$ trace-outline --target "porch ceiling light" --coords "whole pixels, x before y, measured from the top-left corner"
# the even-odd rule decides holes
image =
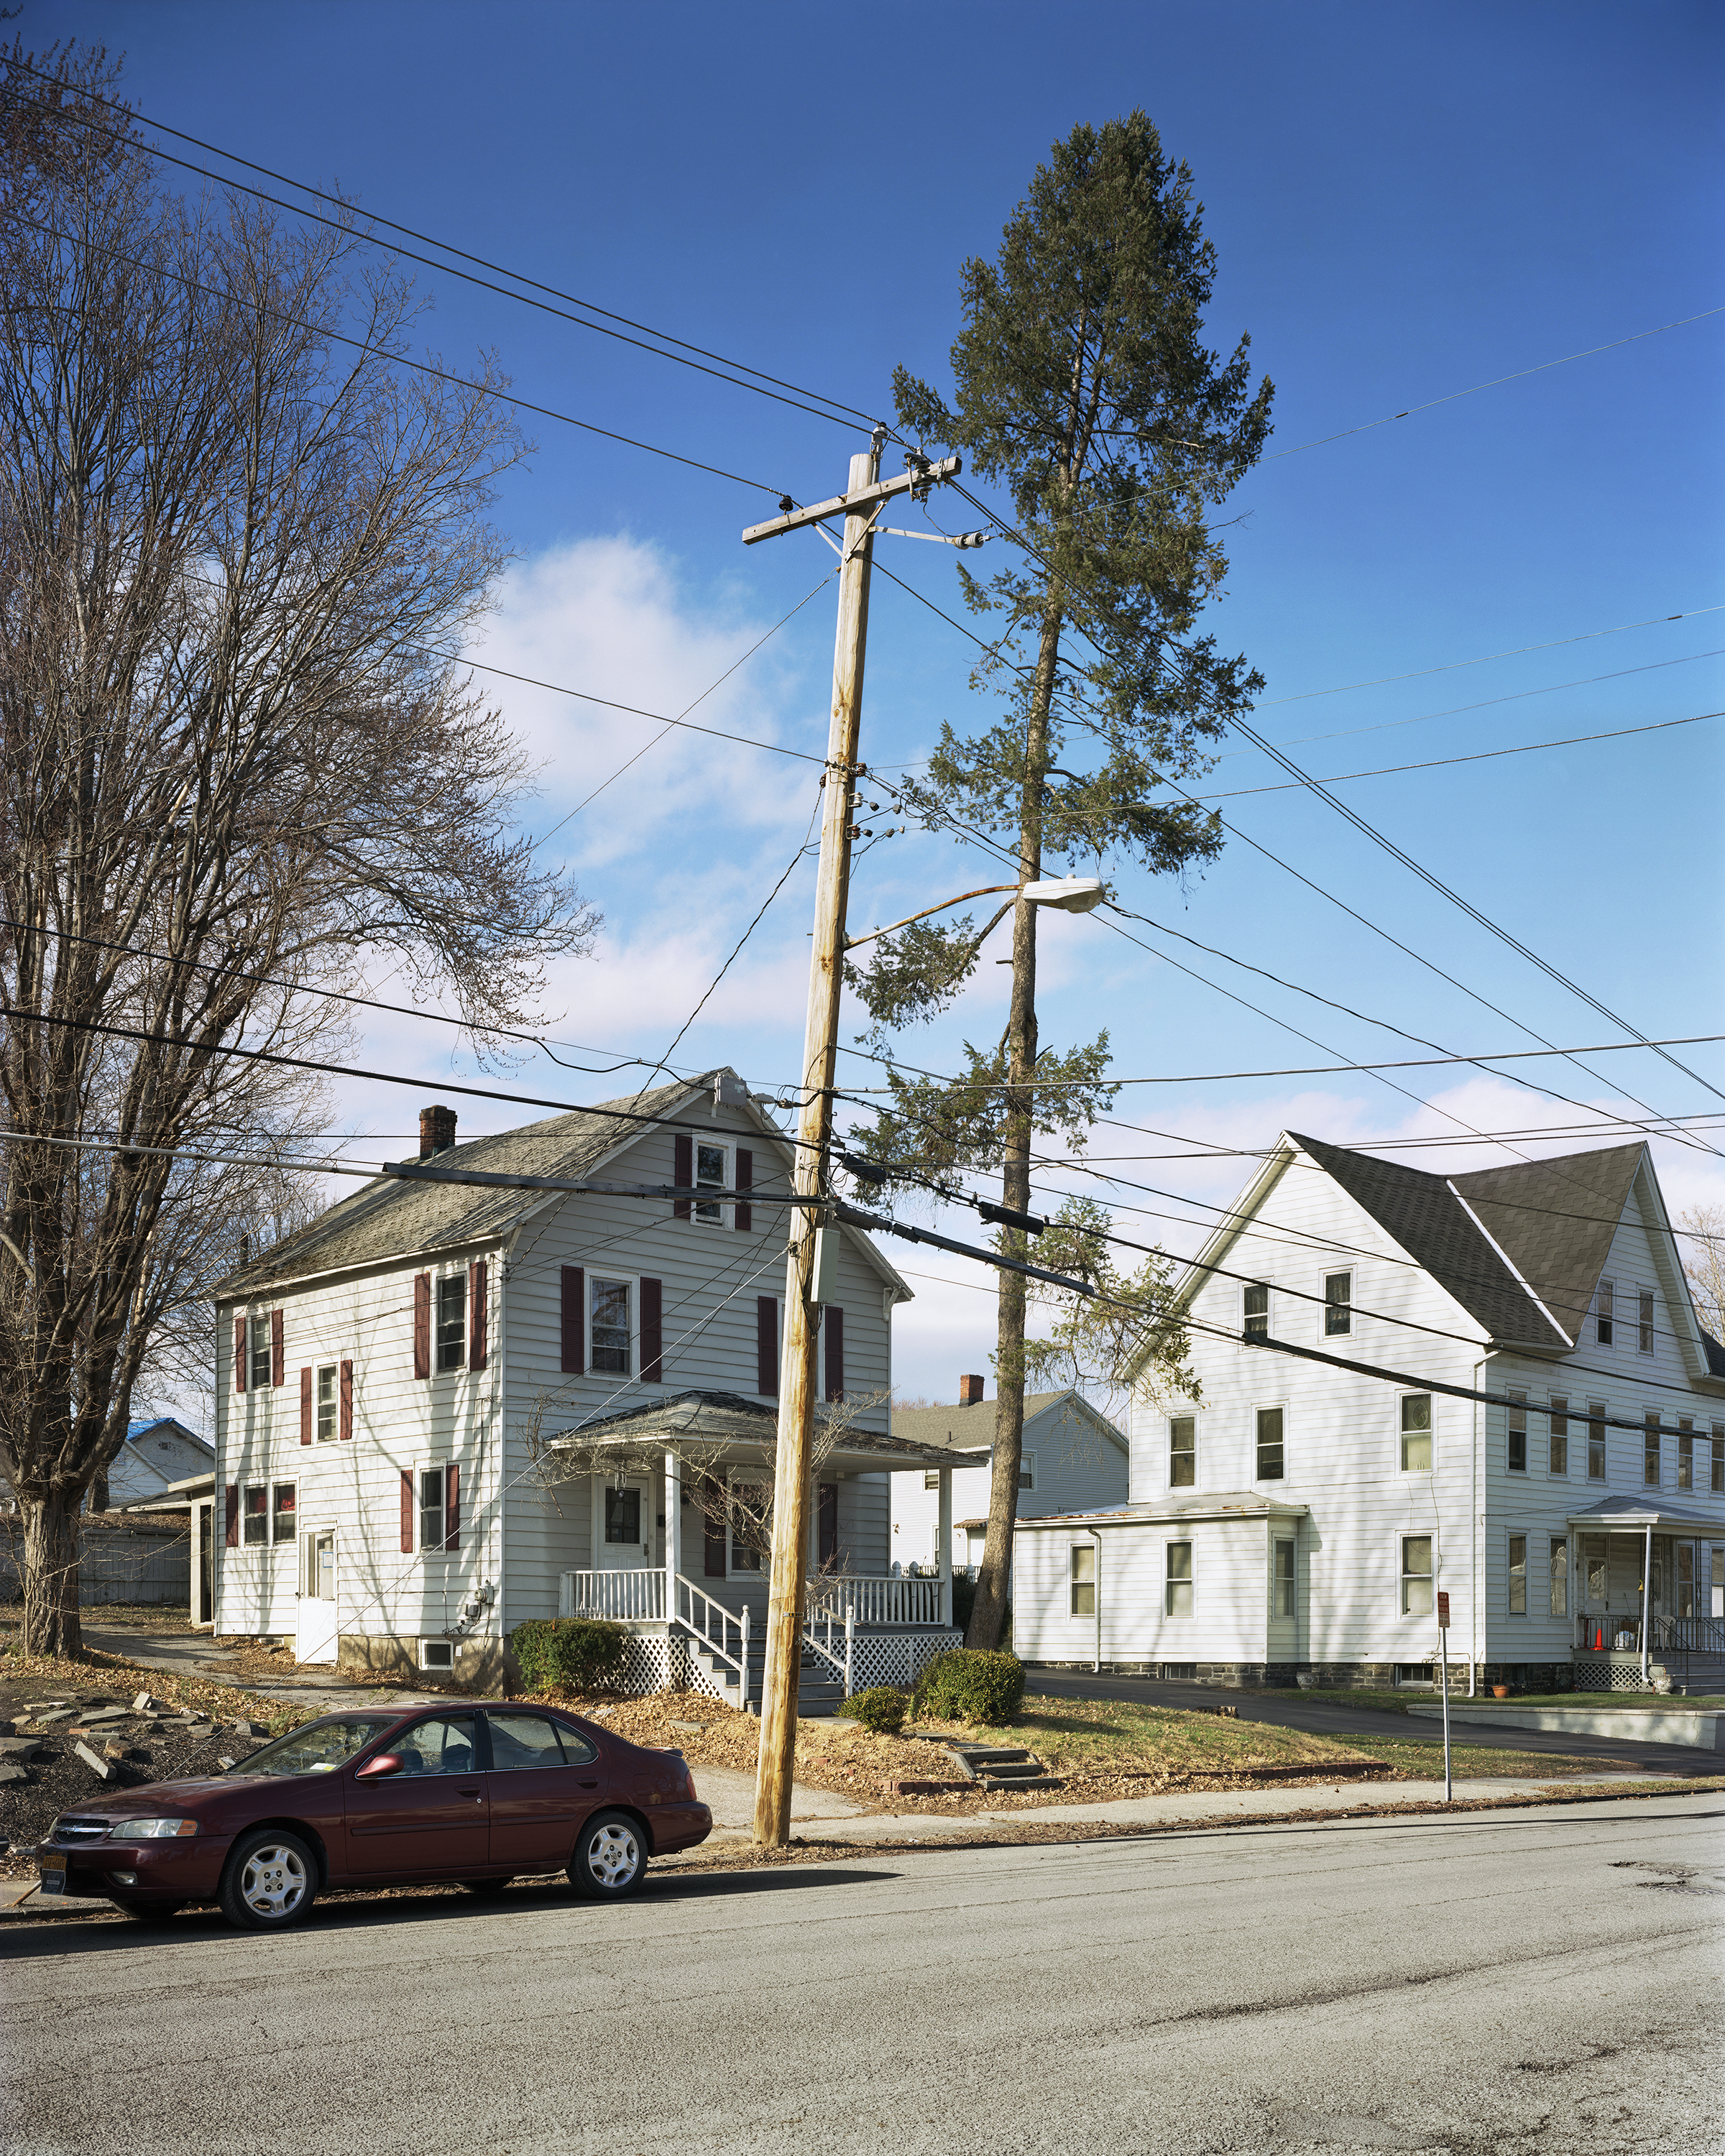
[[[1102,880],[1097,876],[1050,879],[1029,882],[1023,886],[1022,896],[1029,902],[1074,913],[1089,913],[1101,903],[1105,894]]]

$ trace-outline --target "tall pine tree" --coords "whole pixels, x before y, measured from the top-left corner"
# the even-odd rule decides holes
[[[1004,699],[1004,716],[968,737],[948,727],[908,803],[927,829],[983,834],[1015,853],[1020,886],[1040,878],[1048,862],[1136,860],[1157,874],[1190,872],[1219,854],[1219,819],[1163,790],[1208,768],[1214,744],[1263,685],[1242,658],[1222,656],[1198,619],[1227,571],[1208,514],[1257,459],[1268,434],[1271,384],[1251,385],[1245,336],[1225,362],[1203,342],[1216,264],[1187,165],[1170,160],[1150,119],[1139,110],[1097,129],[1082,125],[1056,145],[1007,224],[996,260],[969,259],[961,273],[963,326],[952,349],[952,401],[900,367],[893,382],[900,423],[927,446],[963,451],[973,473],[1009,490],[1021,559],[988,582],[959,571],[972,608],[1002,617],[993,650],[973,680]],[[1040,1132],[1076,1148],[1109,1101],[1107,1034],[1058,1055],[1040,1046],[1035,1007],[1036,908],[1019,898],[978,931],[971,917],[886,938],[852,978],[884,1046],[894,1028],[945,1009],[973,973],[983,938],[1012,913],[1011,1004],[1002,1038],[988,1052],[967,1046],[968,1069],[951,1083],[891,1074],[892,1097],[866,1138],[869,1151],[924,1174],[999,1167],[1005,1206],[1029,1209],[1033,1139]],[[1025,1281],[1003,1270],[999,1286],[996,1428],[988,1524],[968,1644],[994,1647],[1003,1630],[1021,1454],[1025,1369]],[[1026,1237],[1006,1229],[1002,1250],[1024,1257]]]

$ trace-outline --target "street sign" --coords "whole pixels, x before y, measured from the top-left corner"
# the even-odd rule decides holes
[[[1450,1625],[1450,1597],[1448,1592],[1440,1591],[1437,1596],[1438,1614],[1438,1624],[1440,1630],[1447,1630]]]

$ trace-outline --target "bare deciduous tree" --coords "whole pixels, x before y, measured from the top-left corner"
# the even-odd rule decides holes
[[[411,287],[344,231],[289,229],[253,204],[172,194],[108,98],[113,74],[99,54],[62,54],[47,86],[17,49],[0,59],[0,1098],[8,1121],[0,1138],[0,1464],[23,1511],[25,1645],[33,1652],[80,1651],[74,1523],[80,1497],[121,1441],[151,1333],[215,1246],[198,1204],[245,1205],[162,1152],[221,1132],[230,1154],[282,1130],[280,1114],[234,1075],[235,1049],[297,1055],[327,1023],[317,991],[360,978],[365,953],[388,951],[426,992],[447,987],[480,1045],[526,1018],[547,953],[587,947],[597,917],[510,832],[526,774],[507,732],[444,657],[480,614],[504,553],[485,519],[495,480],[523,449],[497,400],[495,370],[434,378],[402,366],[418,317]]]
[[[1689,1232],[1685,1245],[1684,1266],[1699,1322],[1716,1340],[1725,1342],[1725,1206],[1702,1204],[1683,1209],[1677,1217],[1677,1226]]]

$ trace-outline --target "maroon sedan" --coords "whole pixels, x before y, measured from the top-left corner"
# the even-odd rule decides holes
[[[454,1880],[477,1893],[498,1892],[514,1874],[564,1869],[577,1891],[598,1900],[619,1900],[640,1887],[649,1857],[699,1844],[712,1828],[680,1753],[640,1748],[566,1712],[496,1702],[408,1713],[347,1712],[321,1718],[266,1746],[221,1778],[157,1783],[95,1799],[61,1815],[39,1852],[42,1893],[105,1897],[136,1917],[168,1915],[188,1902],[216,1900],[231,1922],[259,1930],[282,1928],[305,1916],[321,1889]]]

